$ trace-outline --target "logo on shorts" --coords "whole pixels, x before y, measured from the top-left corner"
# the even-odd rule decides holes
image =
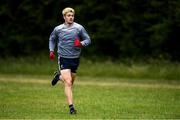
[[[60,66],[62,70],[64,67],[63,65]]]

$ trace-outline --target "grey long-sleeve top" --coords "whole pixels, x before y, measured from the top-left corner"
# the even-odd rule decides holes
[[[75,22],[69,27],[68,27],[64,24],[58,25],[60,26],[56,26],[50,36],[49,41],[49,49],[50,51],[54,51],[56,44],[57,44],[58,51],[58,55],[61,57],[68,58],[79,58],[80,56],[81,51],[81,47],[78,47],[74,45],[74,41],[75,39],[79,39],[81,41],[81,45],[84,46],[86,46],[90,44],[91,42],[90,38],[88,34],[82,25],[79,24]]]

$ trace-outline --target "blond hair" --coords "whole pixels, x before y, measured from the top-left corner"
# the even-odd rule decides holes
[[[63,9],[62,13],[64,17],[68,12],[73,12],[71,13],[75,14],[75,12],[73,8],[67,7],[64,9]]]

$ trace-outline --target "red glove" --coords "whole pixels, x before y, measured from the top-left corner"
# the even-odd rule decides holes
[[[55,56],[55,55],[54,51],[50,51],[49,55],[51,60],[54,60]]]
[[[81,47],[81,43],[79,39],[77,37],[74,42],[74,45],[77,47]]]

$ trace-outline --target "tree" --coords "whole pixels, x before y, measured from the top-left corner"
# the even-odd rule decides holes
[[[0,56],[11,55],[15,56],[37,54],[37,52],[44,53],[48,52],[48,43],[49,35],[56,25],[63,23],[63,18],[61,14],[62,9],[68,6],[75,8],[76,14],[75,21],[82,24],[86,29],[90,35],[92,40],[92,45],[87,48],[89,49],[84,49],[83,55],[85,56],[86,54],[96,56],[102,56],[115,58],[124,57],[138,57],[151,56],[149,57],[168,56],[175,60],[180,60],[179,39],[179,33],[178,35],[180,25],[179,18],[180,7],[177,0],[153,0],[149,1],[145,0],[128,0],[124,1],[120,0],[75,0],[77,1],[63,0],[59,1],[53,0],[42,0],[38,1],[34,0],[15,0],[17,1],[8,0],[6,1],[0,1],[0,18],[2,22],[0,23],[1,27],[0,32],[1,39],[0,44],[0,49],[2,52]]]

